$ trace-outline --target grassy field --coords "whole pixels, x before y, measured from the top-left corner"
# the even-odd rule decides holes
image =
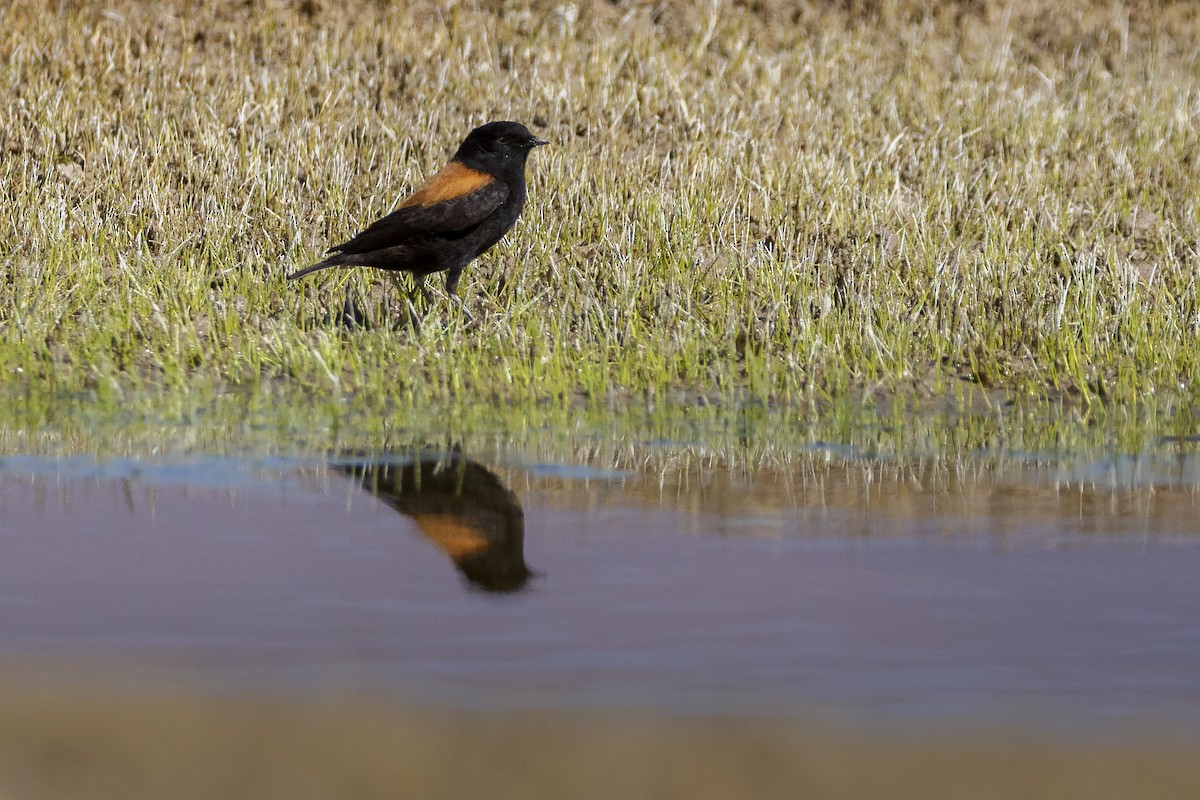
[[[842,397],[960,398],[980,386],[1002,401],[1034,399],[1129,409],[1171,394],[1189,405],[1200,392],[1200,169],[1200,16],[1189,3],[926,2],[619,4],[346,2],[57,2],[14,0],[0,9],[0,190],[0,391],[34,409],[57,397],[116,412],[132,407],[167,416],[196,397],[241,396],[249,408],[296,396],[302,404],[397,413],[431,407],[750,401],[799,409]],[[474,320],[436,293],[418,329],[391,326],[404,300],[377,270],[345,270],[287,286],[282,277],[383,213],[446,158],[471,126],[496,118],[519,119],[553,142],[530,159],[530,206],[504,244],[469,267],[460,289]],[[335,319],[349,291],[379,323],[372,330],[344,330]]]

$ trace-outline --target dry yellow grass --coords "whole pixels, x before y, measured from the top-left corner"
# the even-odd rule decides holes
[[[1190,4],[1097,2],[969,3],[536,3],[94,2],[13,1],[0,10],[0,184],[6,195],[0,219],[0,387],[33,398],[82,395],[97,409],[141,402],[156,411],[233,387],[260,401],[289,386],[325,401],[404,413],[431,403],[588,402],[652,392],[787,404],[876,390],[943,397],[965,381],[1007,393],[1139,404],[1164,393],[1193,397],[1200,383],[1197,229],[1200,20]],[[533,160],[530,207],[503,247],[468,268],[462,288],[477,321],[436,300],[420,330],[342,331],[332,319],[350,289],[381,323],[395,296],[370,269],[292,288],[281,277],[388,208],[439,163],[471,126],[490,118],[522,119],[555,143]]]

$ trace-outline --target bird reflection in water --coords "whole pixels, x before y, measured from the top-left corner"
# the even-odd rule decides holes
[[[515,592],[525,587],[533,573],[527,567],[523,555],[524,515],[516,496],[492,472],[459,452],[417,450],[410,454],[394,454],[370,458],[352,455],[333,462],[332,467],[347,475],[386,504],[414,521],[423,535],[449,556],[462,575],[475,587],[490,592]]]

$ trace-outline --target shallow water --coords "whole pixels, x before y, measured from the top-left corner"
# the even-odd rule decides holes
[[[11,458],[0,461],[0,663],[37,664],[43,675],[98,670],[130,682],[287,691],[347,687],[466,709],[640,708],[689,713],[835,718],[906,724],[935,721],[1069,730],[1097,724],[1200,727],[1200,470],[1194,454],[1075,464],[1029,457],[983,458],[954,465],[818,458],[765,468],[689,466],[661,458],[653,470],[547,461],[500,449],[479,457],[410,450],[371,458],[349,455],[330,460],[193,458],[167,461]]]

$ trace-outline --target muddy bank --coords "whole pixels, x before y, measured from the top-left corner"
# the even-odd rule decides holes
[[[684,717],[615,711],[572,714],[450,711],[398,706],[380,698],[358,695],[298,700],[174,693],[133,693],[101,688],[36,688],[0,680],[0,795],[29,800],[69,797],[94,799],[253,797],[258,798],[409,797],[569,798],[634,797],[748,798],[797,797],[983,798],[1042,797],[1071,798],[1188,797],[1200,792],[1200,763],[1195,758],[1197,740],[1159,734],[1122,740],[1071,741],[998,733],[967,735],[950,731],[920,734],[721,717]]]

